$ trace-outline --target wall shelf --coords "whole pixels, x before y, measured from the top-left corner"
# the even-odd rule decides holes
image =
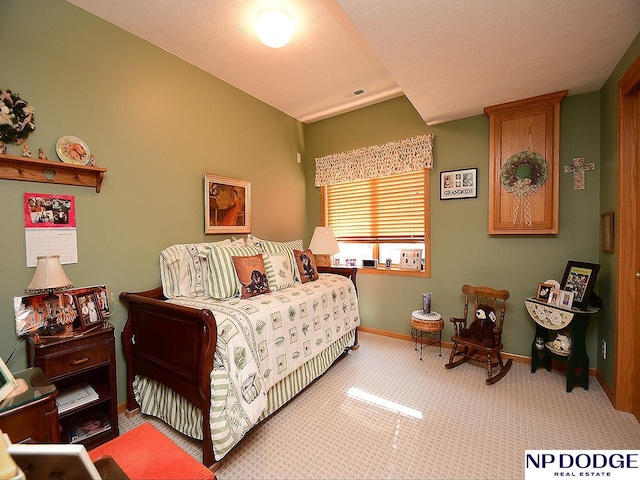
[[[104,175],[108,170],[100,167],[66,164],[66,163],[0,154],[0,179],[27,181],[45,183],[92,187],[99,193]]]

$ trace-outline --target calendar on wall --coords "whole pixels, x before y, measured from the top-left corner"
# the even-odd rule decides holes
[[[36,267],[37,257],[45,255],[60,255],[60,260],[62,264],[78,263],[76,225],[76,217],[75,196],[65,195],[30,193],[24,193],[24,210],[26,255],[27,267]]]

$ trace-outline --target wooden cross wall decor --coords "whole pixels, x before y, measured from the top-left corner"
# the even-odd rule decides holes
[[[595,170],[595,163],[585,163],[584,157],[573,158],[573,165],[568,165],[564,166],[564,173],[573,173],[574,177],[574,190],[585,190],[585,171],[589,170],[590,171]]]

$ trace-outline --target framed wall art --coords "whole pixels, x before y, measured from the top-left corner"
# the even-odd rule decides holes
[[[251,182],[212,174],[205,173],[204,195],[205,199],[205,234],[240,233],[251,233]]]
[[[440,172],[440,200],[468,198],[477,198],[477,168],[469,168],[469,169],[446,171]]]
[[[601,214],[601,246],[602,252],[610,254],[614,253],[614,216],[613,212],[609,212]]]
[[[569,292],[573,292],[573,297],[572,304],[573,308],[586,309],[599,269],[600,265],[596,264],[573,261],[568,261],[561,283],[561,289]]]

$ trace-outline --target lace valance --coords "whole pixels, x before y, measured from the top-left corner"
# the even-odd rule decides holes
[[[433,164],[433,133],[427,134],[385,144],[381,146],[376,145],[322,157],[316,158],[315,186],[323,186],[344,182],[369,179],[416,171],[426,168],[431,169]]]

